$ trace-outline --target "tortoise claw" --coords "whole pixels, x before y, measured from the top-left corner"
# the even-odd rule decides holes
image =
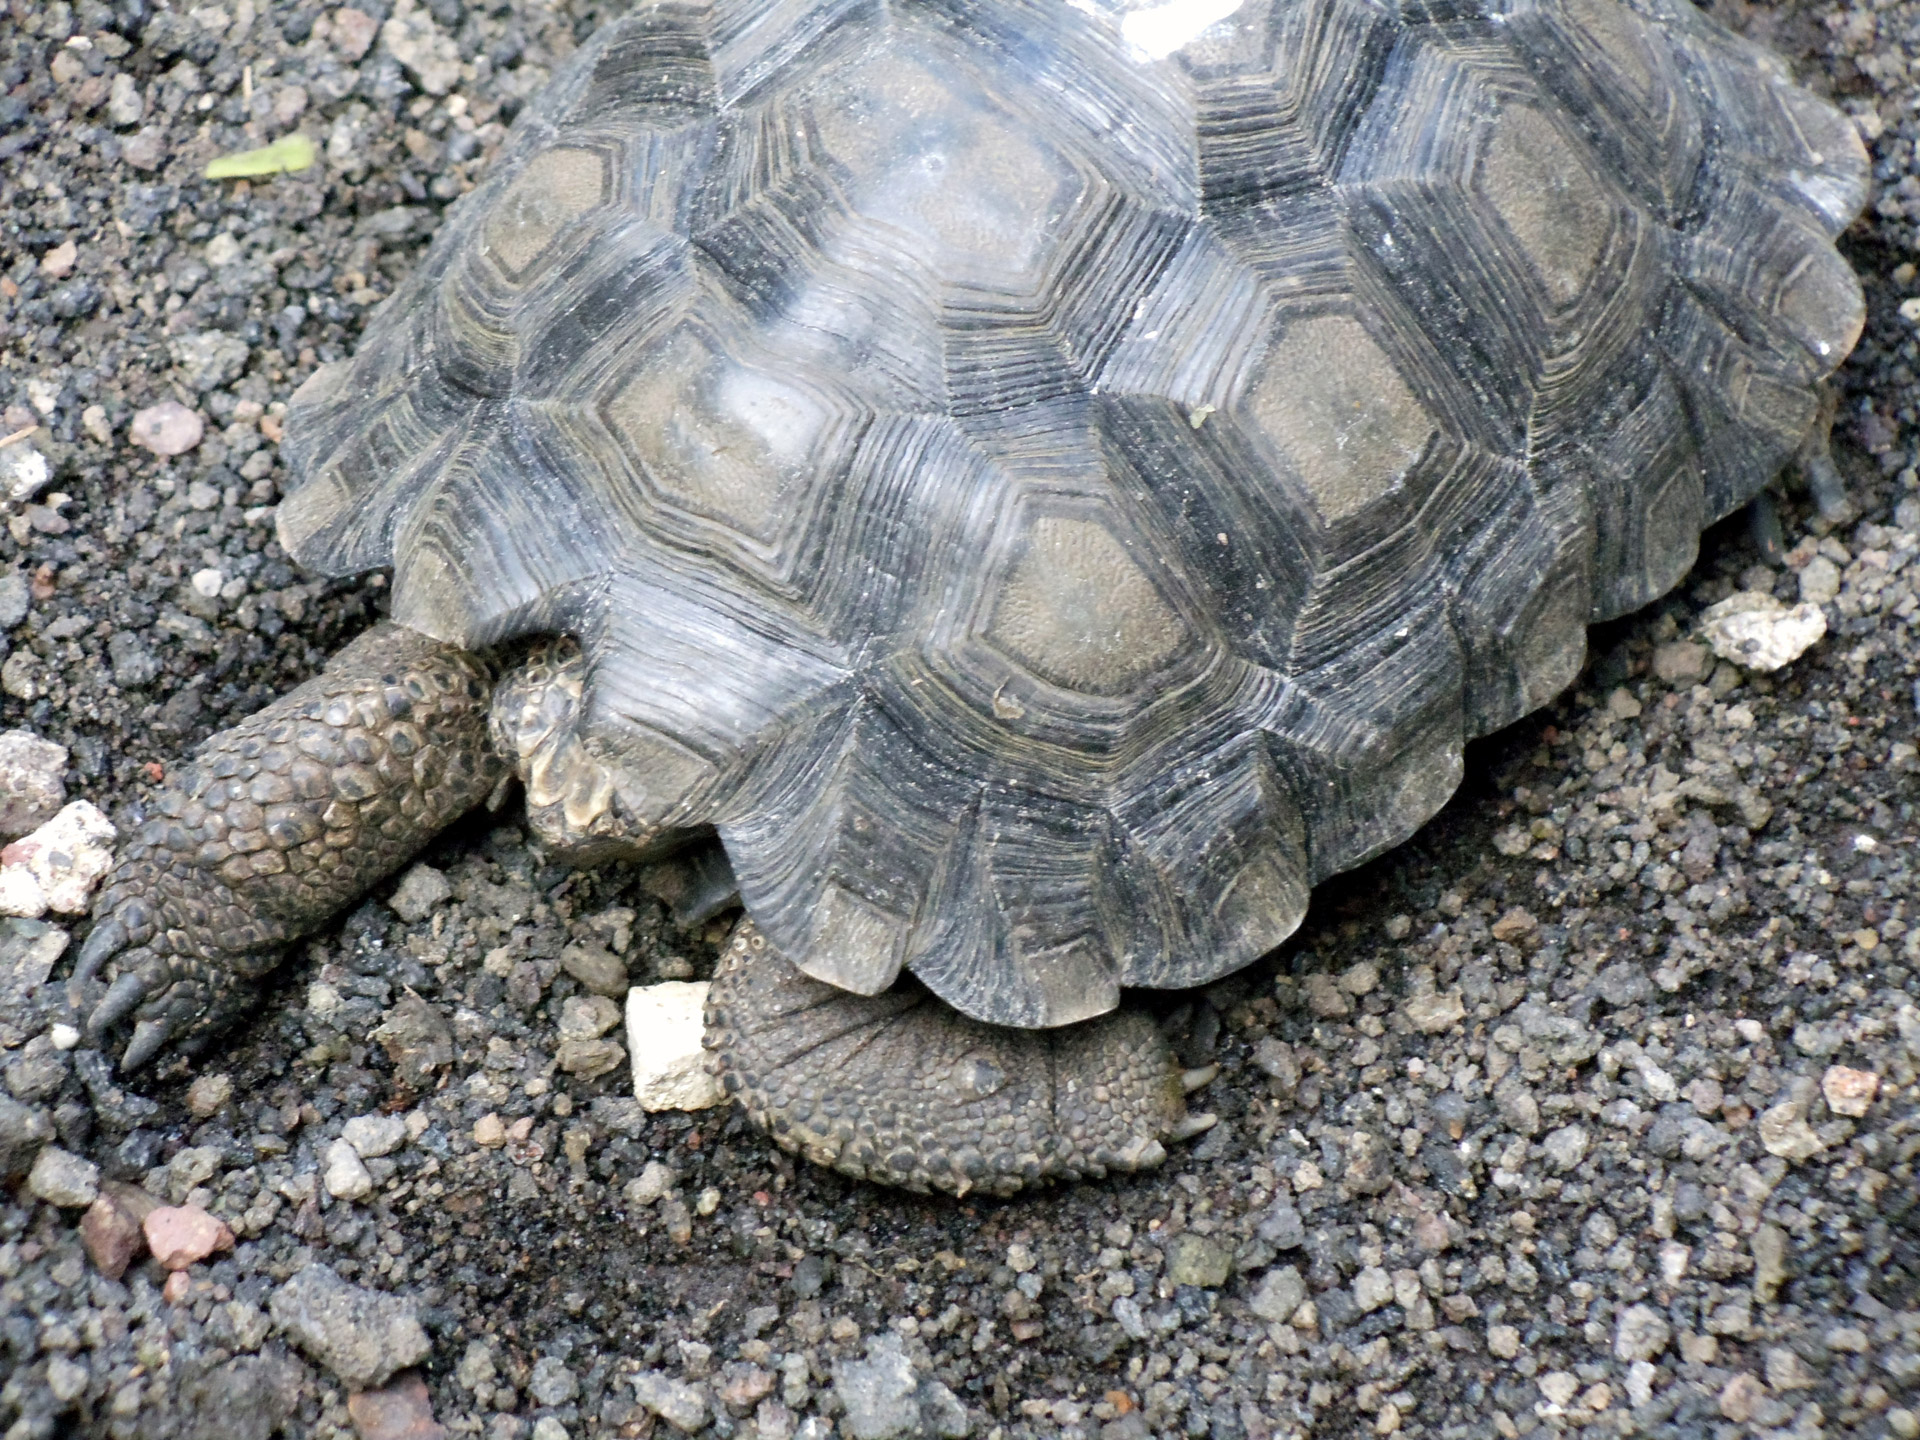
[[[131,937],[118,919],[110,917],[96,924],[80,952],[71,978],[76,981],[85,981],[94,977],[105,962],[127,946]]]
[[[136,1025],[131,1039],[121,1058],[120,1067],[122,1073],[131,1073],[148,1063],[164,1046],[172,1034],[172,1026],[166,1020],[140,1020]]]
[[[138,970],[130,970],[117,978],[87,1021],[88,1033],[97,1038],[129,1016],[146,1000],[151,989],[148,978]]]
[[[1216,1063],[1184,1070],[1181,1075],[1180,1080],[1183,1093],[1190,1094],[1210,1084],[1220,1073],[1220,1066]]]
[[[1176,1122],[1170,1133],[1170,1138],[1175,1141],[1184,1141],[1212,1129],[1217,1122],[1217,1116],[1211,1113],[1187,1114]]]

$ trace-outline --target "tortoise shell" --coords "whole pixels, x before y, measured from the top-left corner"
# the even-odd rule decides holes
[[[1867,162],[1849,121],[1682,0],[1233,0],[1133,8],[1107,0],[659,0],[598,32],[519,119],[492,177],[456,206],[414,275],[375,315],[354,361],[325,367],[296,397],[286,435],[297,483],[279,511],[287,551],[327,574],[393,566],[393,618],[468,647],[547,630],[576,634],[591,661],[587,740],[621,775],[611,802],[648,833],[717,827],[759,926],[804,972],[870,994],[908,970],[967,1015],[1018,1027],[1056,1026],[1109,1010],[1124,986],[1189,987],[1248,964],[1296,928],[1312,884],[1403,840],[1443,804],[1462,774],[1462,744],[1539,706],[1576,677],[1588,622],[1638,608],[1685,574],[1704,526],[1749,501],[1815,426],[1818,386],[1858,337],[1862,295],[1831,241],[1864,203]]]

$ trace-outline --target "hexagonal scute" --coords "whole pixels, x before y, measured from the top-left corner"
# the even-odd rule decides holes
[[[480,235],[480,247],[496,262],[509,280],[521,283],[568,225],[608,201],[613,190],[609,158],[593,149],[557,148],[536,153],[492,208]]]
[[[996,591],[982,638],[1039,678],[1064,689],[1100,696],[1122,696],[1176,656],[1190,638],[1188,628],[1123,542],[1101,519],[1083,515],[1033,514],[1029,508],[1027,528]]]
[[[1424,452],[1438,425],[1361,322],[1341,313],[1290,319],[1268,350],[1237,412],[1242,422],[1270,441],[1304,488],[1324,521],[1334,523],[1354,517],[1394,490]]]
[[[601,416],[634,467],[666,504],[715,524],[757,547],[772,547],[806,519],[805,497],[820,479],[821,460],[838,418],[835,405],[816,387],[799,383],[797,374],[750,366],[691,327],[679,330],[601,401]]]
[[[1070,210],[1084,183],[1078,170],[927,38],[909,31],[812,100],[812,113],[820,154],[834,164],[848,209],[891,232],[891,243],[930,247],[946,272],[984,271],[998,277],[1037,272],[1055,237],[1058,217]]]
[[[1476,179],[1480,190],[1520,247],[1554,309],[1564,309],[1580,298],[1597,268],[1613,227],[1616,206],[1585,152],[1542,107],[1528,104],[1509,104],[1502,109],[1487,136]]]

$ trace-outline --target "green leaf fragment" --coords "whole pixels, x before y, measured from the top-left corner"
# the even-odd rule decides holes
[[[217,157],[206,166],[205,176],[210,179],[243,178],[304,170],[315,163],[317,152],[313,139],[298,132],[284,136],[265,147]]]

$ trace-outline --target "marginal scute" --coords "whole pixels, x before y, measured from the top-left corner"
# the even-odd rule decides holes
[[[1157,61],[1129,49],[1131,0],[679,0],[640,6],[587,41],[515,124],[495,177],[448,218],[415,275],[371,320],[359,355],[294,395],[279,531],[293,559],[332,575],[392,565],[395,619],[465,645],[573,634],[587,672],[574,720],[542,729],[526,767],[544,834],[717,829],[757,925],[802,970],[866,991],[912,976],[953,1008],[1002,1025],[1054,1026],[1112,1008],[1123,986],[1204,984],[1286,936],[1313,882],[1406,837],[1453,789],[1464,743],[1546,699],[1579,665],[1583,623],[1648,603],[1692,562],[1700,528],[1748,501],[1817,423],[1817,388],[1859,333],[1861,298],[1831,242],[1863,200],[1867,166],[1849,121],[1679,0],[1496,0],[1464,6],[1249,0]],[[433,751],[397,728],[386,751],[300,758],[297,785],[331,794],[337,766],[432,784]],[[923,1182],[925,1152],[890,1119],[863,1137],[820,1131],[805,1146]],[[224,857],[235,878],[313,872],[327,837]],[[955,1164],[1040,1171],[1038,1154],[954,1143]]]
[[[842,885],[828,883],[819,902],[809,968],[815,977],[859,995],[875,995],[890,987],[900,970],[908,935],[902,921]]]

